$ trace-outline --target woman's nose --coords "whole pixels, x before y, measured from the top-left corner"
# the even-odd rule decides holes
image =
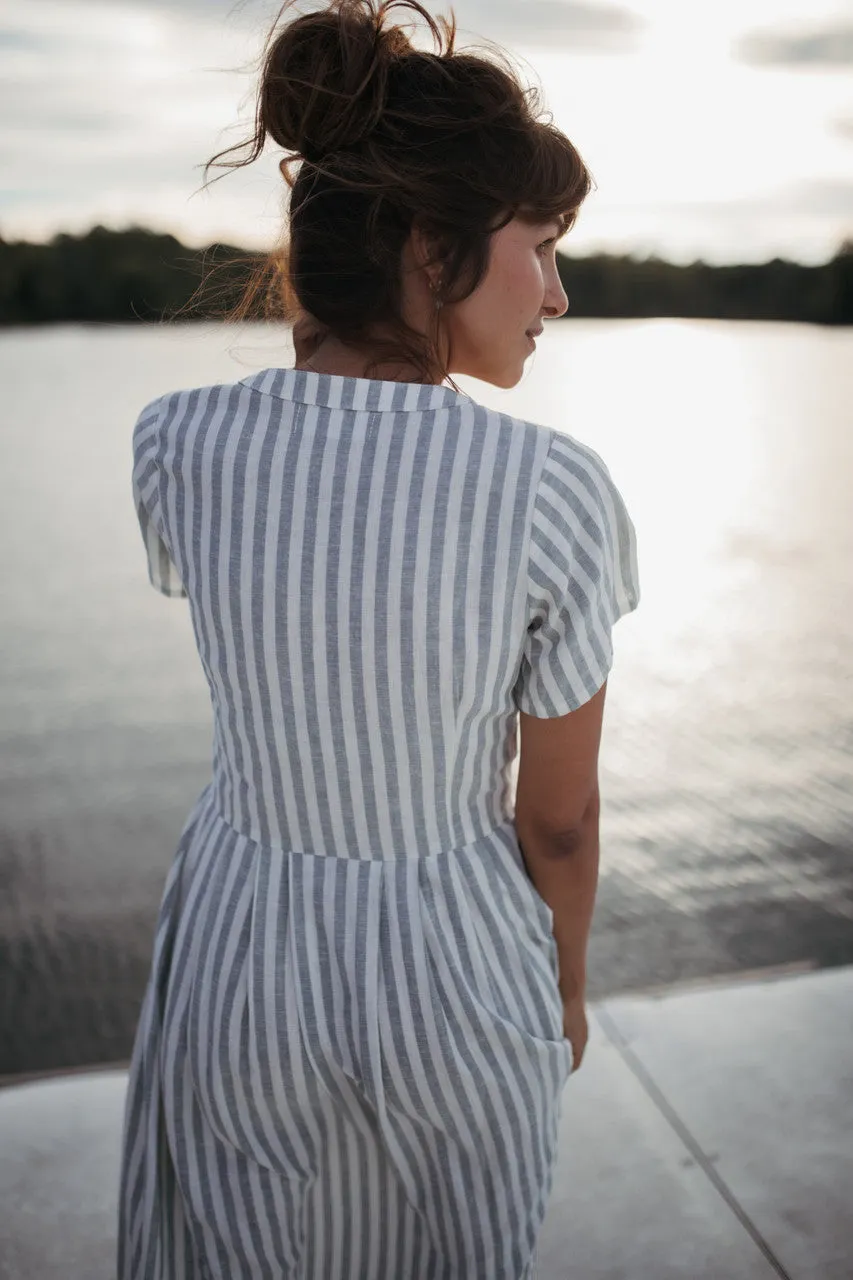
[[[558,317],[564,315],[568,309],[569,303],[567,295],[559,278],[557,277],[548,295],[549,304],[546,309],[548,315],[552,317]]]

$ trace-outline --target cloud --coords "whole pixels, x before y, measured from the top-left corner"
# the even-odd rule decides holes
[[[796,215],[846,218],[853,227],[853,181],[831,180],[815,180],[805,183],[795,183],[780,189],[775,197],[785,209]]]
[[[0,54],[10,51],[42,51],[55,43],[50,36],[18,27],[0,29]]]
[[[679,211],[690,216],[710,211],[714,218],[740,218],[748,216],[759,221],[775,213],[790,217],[837,217],[853,219],[853,181],[839,180],[796,180],[769,187],[755,194],[729,198],[695,200],[689,199],[667,202],[673,213]],[[639,200],[631,206],[640,209],[661,207],[659,203]]]
[[[6,202],[5,219],[22,217],[26,190],[31,192],[34,215],[41,216],[52,199],[58,209],[81,209],[88,198],[93,209],[131,206],[134,196],[145,209],[152,209],[152,192],[173,191],[181,179],[190,194],[204,181],[200,166],[217,150],[248,135],[255,77],[250,64],[281,5],[276,0],[30,0],[26,5],[0,12],[0,162],[7,191],[17,193]],[[461,45],[471,38],[495,38],[498,24],[524,38],[571,32],[573,45],[600,49],[636,30],[636,21],[619,8],[571,0],[455,0]],[[240,181],[232,175],[216,188],[217,198]]]
[[[138,222],[178,233],[189,245],[221,238],[246,247],[268,247],[279,234],[284,190],[272,147],[248,170],[236,171],[202,189],[204,160],[250,133],[255,75],[250,67],[280,6],[279,0],[31,0],[0,10],[0,113],[1,233],[10,238],[47,238],[57,230],[84,231],[96,221],[118,227]],[[836,77],[827,96],[816,77],[761,77],[745,67],[735,68],[737,84],[718,85],[714,66],[702,68],[700,59],[666,47],[664,61],[647,60],[652,41],[638,58],[609,56],[640,36],[644,28],[618,4],[563,3],[559,0],[425,0],[431,13],[456,11],[460,46],[486,38],[525,52],[538,41],[547,46],[531,63],[550,68],[549,102],[576,131],[601,186],[572,236],[571,252],[606,246],[618,251],[645,244],[666,258],[764,259],[774,253],[823,261],[852,226],[853,204],[846,142],[826,132],[829,119],[850,137],[850,105]],[[314,1],[300,0],[297,13]]]
[[[448,0],[438,3],[427,1],[427,10],[435,16],[454,10],[462,43],[483,39],[509,42],[527,47],[559,43],[579,52],[626,53],[636,48],[638,38],[647,23],[634,12],[614,3],[596,3],[592,0]],[[203,22],[223,22],[231,28],[253,29],[260,40],[266,33],[282,6],[269,0],[125,0],[124,8],[165,14],[172,18]],[[283,23],[303,12],[323,6],[308,1],[294,5],[283,13]],[[404,22],[408,18],[404,9],[391,10],[391,21]],[[115,8],[115,0],[89,0],[90,5]],[[54,0],[27,0],[32,10],[51,4]]]
[[[634,13],[617,5],[586,3],[582,0],[485,0],[457,0],[454,7],[460,31],[529,47],[558,44],[567,51],[622,54],[634,51],[646,23]]]
[[[743,37],[734,45],[733,52],[737,59],[750,65],[791,69],[816,67],[824,69],[849,68],[853,63],[853,24],[838,24],[809,30],[790,31],[774,30],[753,32]]]
[[[577,230],[572,231],[564,247],[571,255],[601,250],[621,252],[616,246],[621,238],[639,255],[654,253],[671,261],[686,263],[700,258],[715,263],[765,261],[774,256],[815,263],[826,261],[853,229],[853,181],[796,180],[768,186],[750,195],[712,199],[658,199],[651,193],[638,193],[635,198],[609,198],[606,192],[595,192],[582,210]]]

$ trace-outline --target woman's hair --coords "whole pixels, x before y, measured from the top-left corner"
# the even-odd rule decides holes
[[[472,294],[488,269],[491,234],[516,217],[533,224],[559,218],[567,231],[592,187],[592,177],[571,141],[543,115],[536,90],[522,86],[504,54],[491,58],[455,50],[456,19],[433,18],[417,0],[336,0],[277,26],[293,0],[286,0],[263,47],[254,132],[249,139],[214,155],[204,167],[241,168],[259,157],[268,138],[289,153],[282,168],[290,193],[289,223],[282,244],[255,269],[230,319],[246,319],[261,300],[263,315],[280,317],[377,353],[370,370],[387,360],[411,362],[427,383],[448,376],[438,307],[429,334],[421,335],[402,316],[402,250],[415,223],[423,232],[433,261],[441,264],[441,300],[453,304]],[[415,49],[403,27],[387,22],[396,7],[421,16],[432,34],[437,52]],[[242,159],[220,159],[241,148],[250,149]],[[378,343],[377,328],[392,336]]]

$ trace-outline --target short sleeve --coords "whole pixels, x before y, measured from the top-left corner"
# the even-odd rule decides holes
[[[146,550],[149,580],[152,586],[163,595],[176,598],[186,598],[187,594],[169,547],[160,504],[158,467],[157,461],[162,400],[157,400],[146,406],[140,414],[133,431],[133,457],[132,490],[138,521]]]
[[[618,619],[636,608],[640,599],[635,528],[604,461],[592,450],[567,436],[554,433],[535,497],[529,544],[528,569],[527,625],[518,677],[512,693],[517,709],[539,718],[555,718],[583,706],[604,685],[613,662],[612,629]]]

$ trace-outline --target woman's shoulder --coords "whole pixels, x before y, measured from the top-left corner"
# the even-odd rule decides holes
[[[245,395],[246,389],[240,381],[234,381],[191,386],[168,390],[146,402],[138,413],[134,431],[144,433],[154,428],[174,427],[188,417],[197,415],[200,409],[215,409],[221,403],[229,403],[234,410],[238,407],[241,391]]]
[[[513,418],[519,430],[529,432],[536,443],[538,466],[533,468],[531,476],[534,511],[533,521],[549,542],[562,536],[573,542],[578,526],[590,531],[602,527],[629,529],[633,538],[633,529],[622,492],[612,474],[610,467],[599,452],[583,439],[565,430],[522,418]]]
[[[612,483],[609,467],[600,453],[584,440],[562,427],[557,427],[519,416],[512,415],[480,404],[480,409],[486,414],[511,425],[521,435],[527,437],[536,444],[541,461],[540,475],[542,479],[557,477],[568,469],[577,474],[584,472],[599,478],[604,483]]]
[[[172,409],[180,405],[192,405],[203,399],[215,398],[221,395],[233,394],[240,389],[242,383],[236,381],[187,386],[167,390],[145,403],[140,413],[140,417],[156,410]]]

